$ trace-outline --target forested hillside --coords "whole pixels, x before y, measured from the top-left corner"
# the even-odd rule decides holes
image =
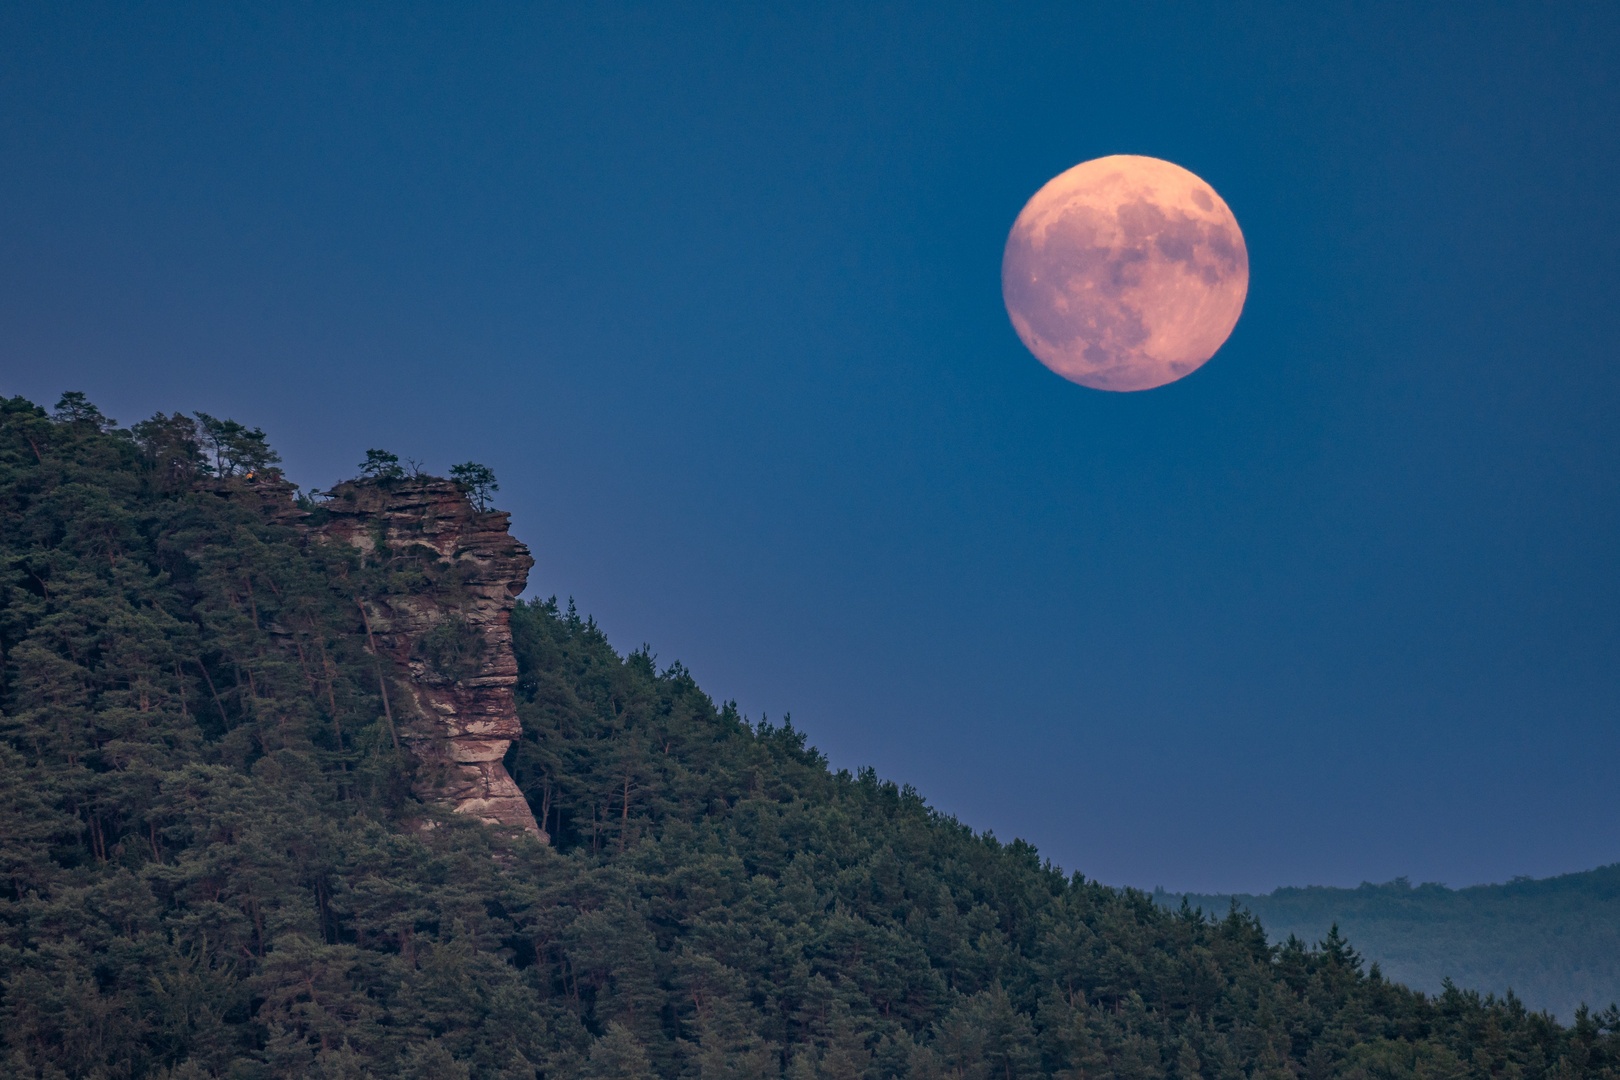
[[[210,418],[159,417],[124,431],[73,396],[51,414],[17,398],[0,405],[0,650],[0,1059],[12,1077],[653,1078],[1212,1080],[1618,1077],[1620,1013],[1581,1014],[1569,1029],[1520,1005],[1453,989],[1430,998],[1393,984],[1341,939],[1273,947],[1250,916],[1161,910],[1148,894],[1106,888],[932,811],[919,795],[866,773],[833,772],[790,724],[751,723],[645,652],[617,655],[591,621],[550,601],[523,603],[512,620],[523,736],[505,762],[553,842],[420,803],[421,767],[396,742],[388,675],[369,646],[361,599],[444,588],[435,567],[397,552],[307,542],[262,433]]]
[[[1510,988],[1531,1008],[1548,1010],[1568,1021],[1583,1002],[1599,1006],[1620,1000],[1620,863],[1590,871],[1540,880],[1521,878],[1505,884],[1453,889],[1431,883],[1413,887],[1405,880],[1356,888],[1283,888],[1266,895],[1191,895],[1186,899],[1209,910],[1225,910],[1234,901],[1260,919],[1274,942],[1292,935],[1314,941],[1336,923],[1367,957],[1377,959],[1386,975],[1415,988],[1438,992],[1448,978],[1457,984],[1504,993]],[[1166,907],[1180,906],[1181,895],[1160,893],[1155,898]]]

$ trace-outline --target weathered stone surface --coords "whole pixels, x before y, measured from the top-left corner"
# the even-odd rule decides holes
[[[523,828],[544,841],[549,840],[501,761],[508,747],[521,733],[514,697],[517,669],[508,620],[534,561],[525,546],[510,536],[506,512],[480,512],[454,483],[434,478],[411,478],[385,482],[359,481],[337,485],[324,505],[326,521],[306,526],[320,539],[350,544],[370,558],[385,559],[398,566],[418,565],[433,582],[429,589],[368,599],[362,609],[376,652],[391,669],[394,686],[407,689],[411,700],[391,702],[400,737],[423,764],[418,797],[491,822]]]

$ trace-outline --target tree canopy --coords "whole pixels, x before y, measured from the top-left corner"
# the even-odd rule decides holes
[[[1282,888],[1265,895],[1190,895],[1190,902],[1222,910],[1235,902],[1262,920],[1274,942],[1292,935],[1314,940],[1335,923],[1352,935],[1369,957],[1377,957],[1388,975],[1413,987],[1439,993],[1448,977],[1458,984],[1502,993],[1511,988],[1533,1009],[1546,1009],[1568,1021],[1583,1002],[1598,1004],[1620,998],[1620,863],[1587,871],[1538,880],[1522,876],[1507,883],[1452,889],[1434,882],[1414,886],[1404,877],[1379,885],[1364,883],[1355,889],[1326,887]],[[1155,893],[1161,906],[1179,907],[1181,895]]]
[[[479,463],[469,461],[452,467],[450,471],[451,479],[457,483],[481,512],[489,509],[492,493],[500,489],[494,473],[490,467]]]
[[[1615,1079],[1620,1014],[1580,1012],[1568,1028],[1519,1004],[1451,987],[1430,997],[1390,982],[1339,935],[1273,946],[1249,914],[1160,908],[1151,896],[1060,872],[1027,844],[978,833],[869,771],[834,771],[790,722],[750,721],[645,649],[619,655],[592,621],[553,599],[524,602],[512,617],[523,731],[506,763],[554,840],[551,846],[414,802],[411,758],[391,741],[356,598],[436,587],[406,558],[304,543],[273,475],[216,440],[226,429],[173,414],[120,430],[80,397],[51,414],[20,398],[0,403],[0,1053],[11,1077],[810,1078],[1153,1080]],[[269,446],[238,424],[228,436]]]

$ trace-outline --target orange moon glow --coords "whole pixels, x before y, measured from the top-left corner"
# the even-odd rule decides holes
[[[1093,388],[1114,391],[1145,390],[1178,380],[1204,364],[1228,338],[1241,313],[1248,286],[1248,259],[1243,236],[1229,207],[1204,180],[1177,165],[1151,157],[1115,155],[1081,163],[1051,180],[1031,198],[1016,219],[1006,244],[1002,272],[1003,297],[1019,338],[1043,364],[1066,379]]]

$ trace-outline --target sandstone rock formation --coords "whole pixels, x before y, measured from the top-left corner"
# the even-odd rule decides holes
[[[520,827],[544,841],[549,840],[502,763],[503,755],[521,732],[514,699],[517,670],[509,624],[510,614],[534,563],[525,546],[510,536],[506,512],[480,512],[454,483],[436,478],[408,478],[390,481],[352,481],[336,486],[323,506],[325,521],[307,526],[320,539],[351,544],[369,559],[421,574],[427,587],[377,596],[364,602],[360,612],[374,652],[392,676],[390,690],[407,689],[410,700],[389,702],[400,739],[422,763],[417,796],[494,823]]]

